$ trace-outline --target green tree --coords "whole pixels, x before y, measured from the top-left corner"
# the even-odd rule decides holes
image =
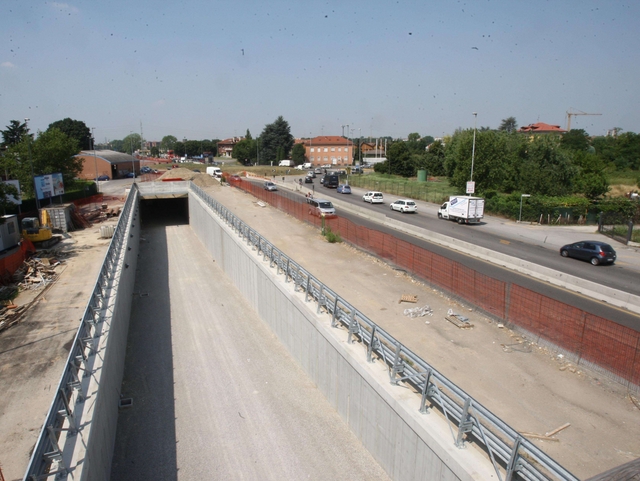
[[[125,146],[123,140],[119,140],[117,139],[109,142],[109,149],[118,152],[125,152]]]
[[[263,164],[268,164],[272,161],[278,161],[284,159],[290,151],[294,143],[294,139],[290,132],[290,125],[280,116],[272,123],[266,125],[260,137],[261,141],[260,152],[260,162]]]
[[[142,140],[140,135],[136,133],[131,133],[122,140],[122,146],[124,153],[132,154],[139,150],[141,145],[141,140]]]
[[[155,158],[159,157],[160,151],[159,153],[159,148],[155,146],[154,146],[150,148],[150,153],[151,157],[155,157]]]
[[[574,193],[584,194],[588,198],[594,200],[604,196],[610,189],[605,170],[605,165],[604,161],[594,154],[581,151],[575,153],[574,158],[574,165],[579,169],[574,184]]]
[[[407,141],[410,142],[415,142],[419,141],[421,137],[419,133],[410,133],[408,136]]]
[[[414,160],[407,144],[407,143],[401,141],[399,142],[395,142],[387,149],[387,161],[389,169],[389,173],[403,176],[404,177],[410,177],[415,175],[416,167]]]
[[[249,140],[253,140],[249,129],[246,130],[245,139]]]
[[[577,168],[572,164],[570,155],[564,150],[559,148],[558,141],[546,135],[540,135],[533,138],[526,147],[526,151],[521,153],[518,188],[523,192],[553,196],[559,196],[571,194],[574,190],[573,181],[578,172]]]
[[[78,143],[59,130],[54,128],[38,134],[37,138],[31,143],[29,138],[24,139],[18,144],[9,148],[2,160],[2,167],[11,177],[20,181],[22,191],[28,196],[33,196],[33,190],[32,167],[34,176],[61,172],[66,187],[73,185],[74,180],[82,170],[82,160],[75,156],[79,151]]]
[[[256,150],[256,142],[250,138],[245,138],[234,145],[232,152],[232,157],[244,164],[248,165],[255,162],[257,153]]]
[[[506,133],[511,133],[516,132],[518,125],[515,117],[512,116],[505,119],[503,119],[499,127],[498,126],[498,130],[508,132]]]
[[[3,148],[7,148],[14,145],[18,144],[25,138],[29,135],[33,138],[33,134],[29,134],[29,130],[26,122],[22,123],[16,120],[12,120],[5,130],[0,131],[3,137],[2,146]]]
[[[577,152],[580,151],[586,152],[590,146],[590,142],[589,135],[582,129],[571,129],[562,136],[560,143],[561,146],[566,149]]]
[[[75,120],[66,117],[65,119],[54,122],[49,125],[48,130],[53,129],[58,129],[69,137],[75,139],[78,143],[80,150],[87,150],[91,149],[91,132],[90,130],[83,121]]]
[[[295,165],[299,165],[305,162],[306,154],[306,149],[303,143],[298,143],[293,146],[292,150],[291,157]]]
[[[420,166],[427,170],[428,174],[435,176],[442,176],[446,174],[445,167],[445,148],[443,142],[439,140],[430,144],[424,158],[424,163]]]
[[[160,147],[165,153],[169,150],[174,150],[177,139],[174,135],[168,135],[163,137],[161,141]]]

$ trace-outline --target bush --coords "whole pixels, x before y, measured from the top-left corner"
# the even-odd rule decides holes
[[[325,230],[324,236],[329,243],[337,243],[342,242],[341,236],[337,233],[334,233],[328,225]]]

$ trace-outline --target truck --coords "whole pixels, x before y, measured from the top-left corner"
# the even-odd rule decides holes
[[[293,163],[291,160],[282,160],[279,162],[279,166],[282,167],[291,167]]]
[[[479,223],[484,215],[484,204],[485,202],[483,198],[467,196],[450,196],[449,201],[443,203],[438,212],[438,218],[456,221],[461,224]]]
[[[220,168],[216,167],[207,167],[206,170],[206,174],[207,174],[213,177],[220,178],[222,175],[222,171]]]
[[[326,174],[323,178],[322,182],[321,182],[324,187],[331,188],[337,188],[339,185],[339,177],[337,174],[329,173],[331,174]]]

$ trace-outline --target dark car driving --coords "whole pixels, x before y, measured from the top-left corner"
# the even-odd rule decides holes
[[[588,261],[593,265],[606,264],[613,264],[616,259],[616,252],[610,245],[599,241],[582,241],[566,245],[559,250],[562,257],[570,257],[583,260]]]

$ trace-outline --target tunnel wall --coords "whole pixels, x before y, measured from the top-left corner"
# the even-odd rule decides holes
[[[418,411],[419,395],[390,384],[387,369],[379,363],[367,363],[361,346],[347,343],[344,331],[330,328],[330,316],[316,313],[315,304],[305,302],[304,297],[264,262],[262,258],[196,196],[189,193],[189,211],[191,227],[211,255],[280,340],[349,426],[352,431],[393,479],[404,480],[463,480],[496,478],[496,474],[487,458],[473,448],[463,450],[456,448],[446,423],[438,414],[423,415]]]

